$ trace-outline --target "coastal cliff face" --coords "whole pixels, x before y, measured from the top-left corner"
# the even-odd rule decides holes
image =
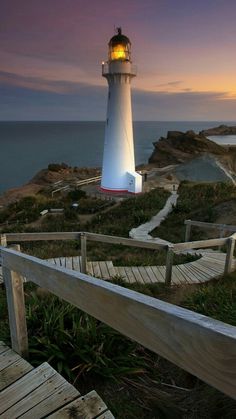
[[[212,154],[219,156],[224,155],[226,151],[225,148],[208,139],[202,134],[197,134],[193,131],[187,131],[186,133],[177,131],[169,131],[166,138],[161,137],[159,141],[153,143],[155,149],[149,159],[149,163],[154,163],[155,166],[162,167],[172,164],[179,164],[205,153]]]
[[[222,135],[236,135],[236,126],[232,126],[220,125],[220,126],[212,128],[206,130],[202,130],[199,134],[207,137],[209,136]]]

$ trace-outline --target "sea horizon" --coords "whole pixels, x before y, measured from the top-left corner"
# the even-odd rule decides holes
[[[0,121],[0,194],[9,189],[20,186],[30,181],[37,172],[45,168],[51,163],[65,163],[73,167],[102,167],[102,162],[105,125],[105,121],[99,120],[95,121],[83,120],[82,121],[68,120],[62,121],[44,120],[38,121],[34,120],[22,121],[11,120]],[[135,155],[136,165],[147,163],[150,156],[154,148],[152,143],[159,140],[160,136],[166,136],[167,132],[175,130],[182,131],[193,130],[198,133],[201,130],[224,124],[236,124],[236,121],[201,121],[197,120],[179,121],[133,121]],[[223,140],[221,144],[225,144]]]

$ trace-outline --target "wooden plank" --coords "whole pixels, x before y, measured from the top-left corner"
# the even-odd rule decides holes
[[[73,270],[81,272],[79,271],[81,271],[80,268],[80,257],[78,256],[74,256],[73,259]]]
[[[67,269],[71,269],[72,271],[73,267],[72,262],[72,257],[66,257],[65,260],[65,266]]]
[[[146,272],[145,267],[139,266],[138,265],[138,270],[142,278],[143,284],[146,284],[151,282],[149,277]]]
[[[92,262],[93,266],[94,276],[99,278],[102,277],[101,271],[100,269],[99,262],[95,261]]]
[[[191,271],[189,269],[188,264],[182,264],[178,265],[180,269],[185,277],[187,283],[190,284],[196,283],[195,279],[191,273]]]
[[[195,267],[201,272],[205,274],[206,274],[207,278],[209,279],[214,277],[214,276],[211,270],[210,270],[204,266],[202,265],[197,261],[195,264]]]
[[[192,262],[194,263],[191,263],[191,268],[195,271],[198,276],[199,274],[199,281],[201,277],[203,282],[207,281],[212,277],[209,274],[204,271],[204,273],[201,269],[200,270],[198,265],[196,265],[196,262]]]
[[[190,262],[188,267],[192,274],[195,279],[196,284],[197,283],[201,283],[205,282],[206,279],[204,275],[203,277],[199,271],[197,272],[192,266]]]
[[[114,269],[113,262],[111,261],[106,261],[107,269],[109,273],[110,278],[114,277],[116,274],[115,267]]]
[[[92,262],[88,261],[87,260],[86,266],[87,264],[87,274],[93,276],[94,276],[93,267],[93,266]]]
[[[156,278],[156,281],[159,282],[165,282],[165,267],[163,266],[151,266],[152,269]]]
[[[235,239],[234,237],[230,237],[227,242],[227,251],[225,265],[224,273],[226,274],[232,272],[233,268],[233,258],[235,246]]]
[[[72,271],[68,271],[62,268],[54,267],[47,262],[9,249],[3,248],[2,253],[4,266],[31,278],[36,284],[45,288],[84,311],[155,352],[184,369],[236,399],[236,344],[235,327],[226,324],[191,311],[164,302],[116,285]],[[165,332],[171,329],[171,333]],[[175,351],[177,345],[179,350]]]
[[[172,279],[171,283],[175,285],[180,285],[184,283],[185,283],[185,279],[182,274],[183,273],[180,273],[176,265],[174,265],[172,269]]]
[[[123,266],[119,267],[116,267],[118,274],[124,281],[129,282],[129,280],[127,276],[126,272]]]
[[[150,266],[146,266],[145,269],[147,273],[148,277],[149,277],[151,282],[154,283],[156,282],[156,278]]]
[[[26,374],[34,368],[27,362],[27,361],[22,358],[19,358],[18,360],[0,371],[0,391],[1,391],[8,386]],[[0,366],[1,364],[1,357],[0,359]]]
[[[104,279],[109,279],[109,274],[105,261],[101,261],[97,262],[99,263],[101,273],[101,277]]]
[[[141,275],[138,269],[138,267],[134,266],[135,267],[131,267],[133,274],[135,278],[135,282],[139,283],[143,283],[143,280]]]
[[[130,283],[135,283],[136,281],[135,275],[134,274],[132,270],[132,267],[124,267],[127,277]]]
[[[23,419],[33,419],[42,418],[51,413],[55,410],[63,406],[67,403],[73,400],[81,394],[59,374],[54,371],[56,373],[48,379],[41,385],[36,388],[29,393],[22,399],[20,400],[5,411],[3,414],[10,418],[20,417]]]
[[[66,268],[66,258],[64,257],[60,257],[60,265],[64,268]]]
[[[162,244],[159,244],[155,242],[146,241],[130,239],[116,236],[112,236],[93,233],[85,232],[87,239],[91,241],[95,241],[100,242],[114,244],[119,244],[127,246],[136,247],[146,248],[151,249],[163,249],[167,248],[167,246]]]
[[[32,241],[38,241],[59,240],[75,240],[80,238],[80,232],[47,232],[43,233],[8,233],[6,234],[6,238],[8,242],[13,242]]]
[[[182,250],[192,249],[196,249],[212,247],[222,245],[224,245],[227,241],[229,239],[225,238],[215,238],[217,239],[212,239],[196,241],[179,243],[173,245],[174,252]]]
[[[8,311],[11,340],[12,349],[24,357],[28,357],[28,338],[26,320],[25,309],[24,290],[23,286],[24,280],[22,276],[17,272],[15,272],[3,266],[3,276],[6,289]],[[19,252],[15,252],[19,254]]]
[[[82,273],[86,273],[87,271],[87,238],[85,233],[81,233],[80,241],[81,243],[81,271]]]
[[[4,342],[0,341],[0,354],[10,349]]]
[[[107,411],[107,407],[103,401],[95,391],[92,391],[87,394],[79,398],[68,404],[59,410],[48,416],[48,419],[68,419],[72,418],[71,414],[70,412],[74,411],[77,418],[92,419],[99,416]]]
[[[0,371],[4,369],[8,366],[17,361],[21,358],[20,355],[15,352],[11,349],[6,350],[8,351],[3,352],[0,356]]]
[[[0,415],[7,410],[16,403],[25,397],[29,394],[35,389],[40,386],[46,381],[53,376],[56,372],[49,364],[43,363],[42,365],[34,369],[24,376],[15,382],[0,393]]]
[[[206,260],[202,259],[201,259],[197,262],[200,264],[205,267],[206,267],[211,270],[213,274],[217,274],[222,275],[224,272],[224,267],[220,266],[213,262],[210,262]]]

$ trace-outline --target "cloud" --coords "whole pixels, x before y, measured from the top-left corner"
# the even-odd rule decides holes
[[[1,120],[28,120],[105,120],[106,116],[107,92],[107,85],[95,85],[79,82],[72,82],[65,80],[45,80],[39,77],[26,77],[11,73],[0,72],[0,110]],[[228,92],[196,92],[188,89],[178,92],[163,91],[153,92],[135,89],[132,91],[134,120],[235,120],[236,98],[231,97]]]

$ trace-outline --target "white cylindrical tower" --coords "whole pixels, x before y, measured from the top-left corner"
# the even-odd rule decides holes
[[[108,62],[102,64],[102,75],[107,79],[109,87],[106,124],[101,187],[104,190],[115,192],[126,191],[134,193],[139,193],[142,189],[142,177],[135,170],[132,118],[131,99],[131,80],[136,74],[136,70],[132,64],[130,52],[131,44],[129,39],[121,33],[121,28],[118,28],[118,34],[112,37],[109,43],[109,51]]]

